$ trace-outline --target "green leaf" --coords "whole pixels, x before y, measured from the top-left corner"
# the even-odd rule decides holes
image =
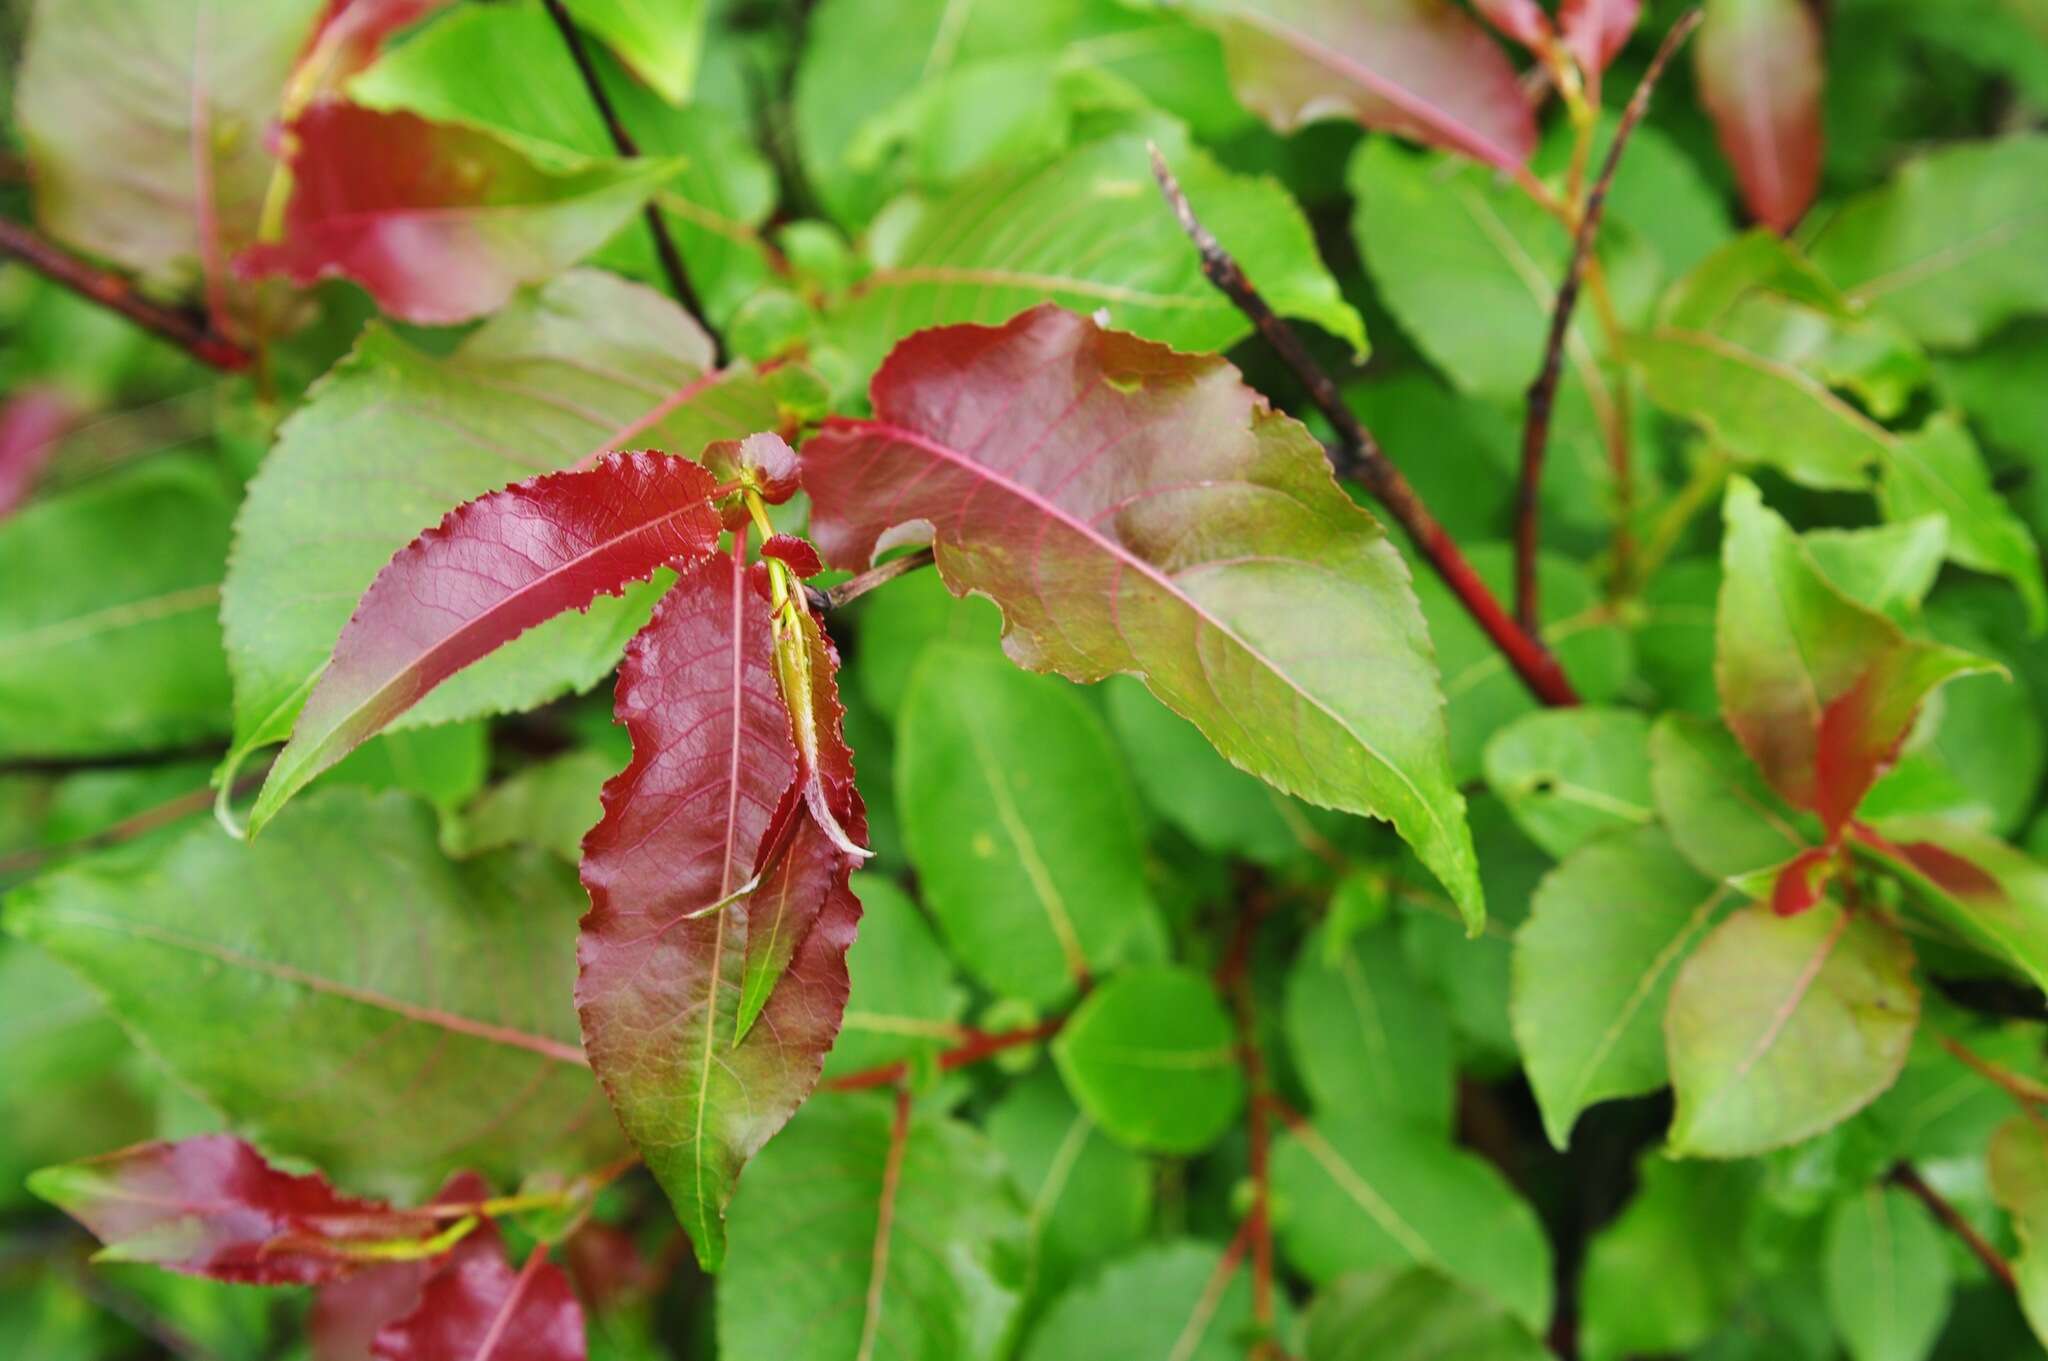
[[[906,199],[869,238],[872,269],[843,299],[828,304],[828,336],[861,373],[872,371],[897,341],[922,328],[965,322],[999,323],[1031,305],[1048,300],[1084,312],[1107,311],[1110,325],[1191,352],[1221,351],[1250,333],[1250,322],[1202,276],[1200,258],[1154,184],[1144,138],[1120,135],[1085,146],[1036,166],[1002,166],[972,178],[930,204]],[[1314,322],[1364,353],[1364,328],[1319,257],[1304,216],[1278,183],[1227,173],[1200,150],[1167,141],[1161,146],[1202,221],[1229,247],[1279,314]]]
[[[1654,822],[1648,751],[1650,724],[1646,716],[1627,709],[1580,708],[1533,713],[1494,733],[1484,751],[1486,780],[1526,832],[1551,855],[1562,858],[1591,839]]]
[[[269,1149],[315,1162],[352,1191],[420,1198],[456,1169],[477,1169],[507,1185],[536,1172],[586,1173],[617,1156],[623,1141],[583,1060],[571,998],[576,920],[585,902],[571,870],[540,854],[498,854],[452,864],[437,851],[431,814],[411,800],[338,788],[295,805],[260,843],[240,844],[208,824],[166,845],[123,846],[10,893],[6,925],[63,960],[87,980],[152,1054]]]
[[[1652,784],[1657,811],[1676,848],[1702,873],[1716,880],[1739,880],[1783,864],[1819,840],[1812,819],[1784,808],[1722,725],[1681,713],[1660,718],[1651,733]]]
[[[1607,214],[1626,225],[1659,255],[1666,278],[1688,270],[1730,239],[1732,232],[1729,208],[1720,192],[1676,140],[1649,122],[1635,127],[1607,198]],[[1547,133],[1532,169],[1546,177],[1568,168],[1575,137],[1569,120],[1557,120]],[[1602,113],[1591,150],[1591,164],[1601,165],[1620,119],[1619,111],[1611,108]]]
[[[1668,1078],[1662,1025],[1667,997],[1681,965],[1729,902],[1732,892],[1701,877],[1676,851],[1664,830],[1654,825],[1587,844],[1546,877],[1537,893],[1530,918],[1516,935],[1511,1013],[1529,1078],[1553,1146],[1565,1148],[1579,1113],[1599,1101],[1654,1091]]]
[[[1078,1103],[1111,1137],[1140,1150],[1189,1155],[1201,1152],[1221,1136],[1238,1115],[1246,1095],[1231,1022],[1208,979],[1183,967],[1156,965],[1127,970],[1093,992],[1068,1021],[1051,1048],[1060,1073]]]
[[[1406,1264],[1433,1266],[1494,1302],[1532,1329],[1547,1326],[1552,1304],[1551,1253],[1537,1218],[1493,1166],[1437,1136],[1390,1121],[1339,1116],[1293,1127],[1275,1146],[1272,1171],[1281,1241],[1291,1262],[1315,1283],[1325,1286],[1345,1273]]]
[[[405,109],[431,119],[477,127],[504,137],[541,162],[577,165],[615,157],[612,142],[571,57],[538,0],[455,7],[350,83],[350,97],[374,109]],[[686,164],[656,195],[683,257],[693,286],[713,321],[729,324],[740,304],[771,278],[770,259],[758,233],[777,201],[773,169],[733,114],[701,102],[679,108],[619,68],[601,48],[591,52],[601,83],[644,154],[685,160]],[[595,260],[653,282],[661,279],[646,226],[636,217]],[[677,5],[641,6],[658,26],[699,7],[700,0]],[[617,6],[623,0],[581,0]]]
[[[2048,1133],[2037,1120],[2021,1115],[2012,1117],[1995,1135],[1988,1154],[1991,1188],[1998,1205],[2012,1217],[2013,1230],[2020,1243],[2020,1252],[2013,1263],[2018,1300],[2036,1337],[2048,1346]]]
[[[1939,1339],[1951,1302],[1951,1273],[1944,1234],[1921,1202],[1902,1191],[1872,1186],[1837,1205],[1828,1222],[1825,1272],[1829,1310],[1852,1361],[1924,1361]]]
[[[1552,1354],[1526,1325],[1506,1315],[1500,1307],[1430,1270],[1385,1270],[1341,1276],[1318,1295],[1307,1319],[1306,1361],[1544,1361]]]
[[[568,0],[568,8],[580,24],[601,36],[634,72],[671,104],[683,104],[692,92],[702,45],[708,0],[661,0],[660,4],[639,0]]]
[[[1448,1136],[1452,1126],[1454,1066],[1449,1023],[1443,1007],[1407,966],[1395,924],[1384,923],[1353,935],[1332,951],[1321,933],[1305,936],[1288,976],[1285,1009],[1286,1034],[1302,1079],[1318,1111],[1338,1110],[1361,1119],[1394,1119]]]
[[[602,819],[601,788],[625,764],[625,758],[594,749],[581,749],[525,768],[491,787],[464,811],[444,835],[454,853],[464,856],[515,845],[541,846],[572,865],[580,860],[582,837]],[[378,742],[402,741],[408,734],[393,732]]]
[[[419,796],[446,817],[480,792],[486,780],[490,756],[488,726],[480,720],[431,728],[386,733],[365,744],[333,768],[327,779],[336,784],[353,784],[372,791],[399,790]],[[512,844],[516,837],[496,844]]]
[[[1173,1358],[1177,1361],[1238,1361],[1246,1355],[1245,1336],[1254,1325],[1251,1274],[1211,1244],[1184,1239],[1149,1246],[1108,1266],[1057,1299],[1031,1333],[1022,1361],[1126,1361],[1141,1357]]]
[[[1005,1354],[1021,1300],[1025,1219],[995,1151],[979,1133],[958,1122],[901,1108],[894,1129],[887,1101],[871,1097],[821,1097],[810,1103],[749,1167],[729,1213],[730,1259],[718,1285],[717,1334],[719,1354],[733,1357],[834,1358],[884,1354],[910,1361],[998,1361]]]
[[[1960,565],[2010,579],[2022,595],[2034,630],[2048,626],[2048,588],[2044,588],[2040,551],[2030,530],[1992,486],[1990,473],[1972,436],[1958,417],[1944,412],[1916,433],[1898,442],[1883,477],[1879,498],[1887,519],[1903,522],[1924,515],[1945,515],[1948,528],[1947,557]]]
[[[920,910],[898,885],[873,873],[853,875],[851,887],[864,909],[859,933],[847,954],[850,992],[838,1038],[825,1060],[826,1079],[906,1060],[912,1068],[959,1042],[959,1020],[969,1000],[950,961]]]
[[[894,581],[859,602],[855,623],[860,658],[853,675],[867,701],[893,722],[900,722],[914,670],[926,647],[938,642],[973,645],[993,654],[1002,630],[1002,612],[990,601],[980,596],[954,597],[936,571],[918,571]]]
[[[228,688],[217,617],[232,503],[219,475],[199,461],[161,455],[147,464],[31,505],[0,526],[0,593],[0,758],[93,756],[196,744],[228,730]]]
[[[1434,364],[1468,393],[1506,400],[1520,399],[1541,363],[1556,291],[1569,258],[1572,242],[1564,226],[1486,167],[1409,151],[1382,137],[1362,141],[1348,166],[1347,182],[1356,200],[1351,229],[1369,271],[1390,312]],[[1603,232],[1599,255],[1622,316],[1633,319],[1645,311],[1657,283],[1658,261],[1626,230]],[[1575,316],[1567,355],[1569,375],[1602,408],[1614,403],[1613,380],[1597,363],[1605,348],[1589,308]]]
[[[906,844],[925,898],[954,952],[975,977],[1000,994],[1050,1006],[1068,997],[1082,975],[1102,973],[1119,961],[1154,910],[1142,870],[1136,805],[1104,725],[1065,682],[1020,671],[1001,658],[954,646],[929,648],[913,675],[899,732],[896,781]]]
[[[1907,164],[1889,185],[1855,199],[1830,219],[1814,246],[1814,260],[1854,302],[1892,317],[1925,343],[1945,349],[1969,348],[2012,318],[2048,311],[2048,136],[2018,135],[1980,144],[1949,147]]]
[[[1748,1272],[1738,1249],[1756,1209],[1760,1170],[1752,1163],[1679,1163],[1652,1152],[1637,1162],[1640,1188],[1621,1215],[1593,1237],[1581,1281],[1581,1343],[1585,1361],[1618,1361],[1637,1356],[1688,1353],[1723,1325]]]
[[[1937,578],[1948,547],[1949,525],[1945,515],[1935,513],[1876,528],[1810,531],[1800,536],[1822,573],[1837,590],[1859,604],[1901,621],[1914,616]]]
[[[242,506],[221,611],[235,687],[236,738],[230,769],[255,748],[284,739],[364,588],[396,552],[453,507],[488,490],[625,445],[696,454],[709,440],[778,428],[792,370],[764,378],[741,366],[707,374],[710,348],[700,329],[667,299],[611,276],[584,271],[567,274],[501,312],[444,358],[430,357],[374,325],[286,424]],[[645,622],[659,588],[651,585],[541,626],[445,683],[394,725],[402,729],[523,708],[593,684],[613,668],[627,638]],[[348,516],[334,515],[335,496],[347,495]]]
[[[1912,949],[1895,929],[1872,917],[1823,901],[1794,918],[1778,918],[1762,907],[1751,907],[1726,918],[1696,949],[1678,973],[1666,1019],[1668,1056],[1677,1105],[1668,1142],[1673,1152],[1683,1156],[1748,1157],[1819,1134],[1870,1103],[1895,1080],[1904,1064],[1920,1009]]]
[[[1432,572],[1417,571],[1414,587],[1437,651],[1449,720],[1452,774],[1462,782],[1481,775],[1485,743],[1496,732],[1539,708],[1537,702],[1464,608]],[[1634,667],[1630,636],[1618,626],[1586,569],[1566,557],[1545,555],[1540,562],[1541,633],[1587,704],[1601,704],[1618,697]],[[1468,549],[1467,558],[1479,575],[1502,599],[1510,598],[1513,579],[1512,550],[1505,544],[1486,544]]]
[[[1034,1298],[1056,1294],[1099,1262],[1134,1248],[1142,1239],[1153,1214],[1153,1171],[1146,1159],[1108,1138],[1094,1120],[1076,1107],[1052,1066],[1044,1065],[1014,1084],[988,1113],[987,1134],[1004,1156],[1012,1178],[1028,1203]]]
[[[1136,784],[1148,804],[1205,851],[1276,865],[1300,858],[1305,848],[1321,841],[1301,807],[1259,779],[1229,764],[1194,726],[1154,698],[1141,683],[1127,677],[1113,677],[1104,683],[1106,710]]]

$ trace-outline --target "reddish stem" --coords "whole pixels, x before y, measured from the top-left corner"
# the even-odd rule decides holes
[[[1181,225],[1197,247],[1205,277],[1245,315],[1306,388],[1312,401],[1337,430],[1342,448],[1331,456],[1337,471],[1360,482],[1406,531],[1414,544],[1540,702],[1556,707],[1578,704],[1576,691],[1539,637],[1517,625],[1367,429],[1345,403],[1333,378],[1311,357],[1292,328],[1274,312],[1237,263],[1195,215],[1181,187],[1155,146],[1152,152],[1155,177]]]
[[[1631,97],[1579,219],[1568,268],[1557,295],[1541,367],[1528,392],[1518,499],[1516,554],[1516,618],[1522,629],[1533,634],[1539,630],[1538,567],[1540,535],[1540,485],[1570,324],[1603,219],[1607,199],[1628,141],[1647,111],[1652,93],[1672,57],[1702,19],[1701,10],[1693,9],[1671,28]],[[1616,469],[1624,515],[1621,533],[1628,534],[1626,519],[1628,466],[1618,459]]]
[[[254,363],[249,351],[214,332],[205,322],[187,312],[143,298],[125,276],[87,264],[18,223],[0,219],[0,253],[13,256],[38,273],[175,344],[208,365],[226,372],[239,372]]]
[[[1909,1164],[1901,1162],[1894,1166],[1887,1179],[1920,1199],[1942,1224],[1958,1237],[1990,1272],[2010,1290],[2017,1290],[2013,1268],[2004,1258],[1960,1212],[1933,1188],[1927,1184]]]
[[[961,1045],[940,1055],[937,1064],[943,1073],[982,1061],[1006,1050],[1045,1040],[1058,1032],[1066,1019],[1061,1016],[1032,1026],[1002,1032],[966,1031],[967,1038]],[[912,1067],[908,1060],[894,1062],[835,1078],[824,1084],[827,1090],[844,1092],[869,1089],[901,1083],[908,1077]]]

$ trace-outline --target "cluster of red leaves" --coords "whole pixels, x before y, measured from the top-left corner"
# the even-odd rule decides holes
[[[253,1147],[230,1136],[214,1134],[172,1143],[152,1143],[38,1174],[35,1188],[91,1230],[106,1245],[101,1258],[149,1263],[183,1273],[244,1284],[318,1286],[310,1327],[318,1361],[421,1361],[489,1355],[496,1361],[581,1361],[586,1354],[583,1313],[567,1276],[539,1246],[516,1273],[495,1225],[476,1211],[489,1189],[473,1173],[456,1176],[426,1206],[409,1209],[341,1194],[319,1175],[292,1175],[269,1165]]]

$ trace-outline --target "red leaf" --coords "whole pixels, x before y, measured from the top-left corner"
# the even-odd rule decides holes
[[[1818,186],[1822,152],[1821,91],[1824,74],[1820,27],[1805,0],[1721,0],[1710,4],[1694,49],[1702,98],[1717,125],[1720,144],[1733,166],[1748,206],[1759,221],[1783,234],[1796,225],[1812,201]]]
[[[578,1361],[586,1357],[585,1319],[565,1273],[547,1259],[547,1246],[537,1243],[520,1272],[512,1271],[496,1229],[486,1221],[457,1245],[445,1264],[428,1279],[414,1311],[378,1330],[370,1349],[375,1361]]]
[[[723,1210],[744,1163],[781,1127],[813,1088],[838,1029],[847,991],[845,957],[860,911],[841,871],[823,875],[824,899],[779,898],[784,883],[811,884],[829,841],[794,807],[800,769],[788,711],[778,688],[770,608],[733,557],[720,555],[687,571],[628,649],[620,674],[615,712],[633,738],[634,760],[604,789],[604,819],[585,837],[582,875],[593,904],[583,923],[577,1000],[588,1054],[627,1132],[670,1197],[706,1268],[723,1259]],[[750,953],[758,959],[770,920],[784,922],[794,953],[745,1037],[738,1020]],[[780,808],[789,831],[775,847],[768,836]],[[864,834],[855,802],[848,812],[856,834]]]
[[[339,94],[349,78],[371,66],[386,39],[399,30],[446,6],[452,0],[330,0],[299,62],[286,99],[286,109],[295,111],[313,97]]]
[[[445,1256],[428,1259],[380,1263],[318,1287],[305,1324],[315,1361],[372,1361],[371,1342],[382,1327],[411,1313],[418,1305],[426,1282],[447,1260]],[[482,1201],[491,1194],[488,1185],[475,1173],[461,1173],[451,1178],[434,1197],[435,1204],[468,1204]]]
[[[47,386],[32,386],[20,388],[0,405],[0,518],[4,518],[26,498],[61,439],[79,415],[76,404],[60,390]]]
[[[1552,32],[1548,16],[1535,0],[1474,0],[1474,8],[1501,33],[1526,47],[1534,48],[1546,41]]]
[[[1177,353],[1053,307],[1037,307],[1000,327],[954,326],[924,331],[899,344],[870,387],[874,420],[833,419],[803,450],[814,540],[832,566],[860,571],[887,548],[929,539],[940,575],[953,593],[983,592],[1003,608],[1006,652],[1020,665],[1082,681],[1133,673],[1240,767],[1303,799],[1392,821],[1476,924],[1483,902],[1462,803],[1451,777],[1437,668],[1408,570],[1378,524],[1336,486],[1321,448],[1300,424],[1274,412],[1223,359]]]
[[[1220,32],[1232,84],[1244,104],[1284,132],[1320,118],[1341,115],[1503,168],[1518,167],[1528,159],[1535,142],[1535,118],[1510,61],[1482,29],[1442,0],[1393,0],[1368,5],[1355,0],[1200,0],[1190,7],[1194,17]]]
[[[801,466],[796,454],[779,434],[761,431],[740,440],[722,440],[706,446],[701,460],[722,483],[739,481],[751,486],[767,504],[776,505],[786,503],[800,487]]]
[[[1818,847],[1803,851],[1779,871],[1772,892],[1772,910],[1781,917],[1795,916],[1811,907],[1823,897],[1836,852],[1832,847]]]
[[[823,564],[814,546],[800,536],[777,534],[766,540],[761,549],[762,556],[783,562],[801,579],[817,575],[823,570]]]
[[[364,1247],[398,1240],[429,1241],[446,1226],[432,1217],[340,1194],[321,1176],[289,1174],[273,1168],[247,1143],[228,1135],[208,1135],[173,1143],[148,1143],[97,1158],[42,1170],[29,1179],[31,1189],[85,1225],[105,1244],[103,1259],[151,1263],[174,1271],[226,1281],[259,1284],[310,1284],[337,1280],[362,1266]]]
[[[2048,987],[2048,865],[1982,832],[1938,817],[1893,817],[1876,827],[1857,822],[1852,829],[1856,839],[1902,876],[1922,910],[1935,919],[1948,934],[2017,969],[2038,986]]]
[[[402,112],[384,113],[329,99],[313,102],[290,127],[287,143],[294,186],[285,211],[283,240],[250,246],[234,262],[244,279],[283,274],[302,287],[332,276],[348,277],[364,287],[387,313],[413,323],[435,325],[468,321],[501,307],[520,285],[544,281],[600,246],[675,168],[665,161],[625,161],[560,172],[545,170],[487,133]]]
[[[544,475],[465,503],[399,553],[375,578],[336,644],[333,658],[308,697],[289,742],[272,769],[250,817],[253,833],[295,792],[406,710],[447,677],[544,621],[649,577],[661,567],[704,558],[717,544],[720,520],[707,499],[714,488],[710,474],[693,462],[652,452],[608,453],[592,469]]]
[[[1625,46],[1641,17],[1642,0],[1561,0],[1559,22],[1565,47],[1589,78],[1596,78]]]

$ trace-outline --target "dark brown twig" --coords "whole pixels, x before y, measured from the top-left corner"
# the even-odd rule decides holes
[[[2009,1290],[2017,1289],[2013,1268],[1998,1251],[1960,1212],[1933,1188],[1927,1184],[1909,1164],[1900,1161],[1893,1168],[1887,1180],[1917,1197]]]
[[[1556,298],[1541,369],[1528,390],[1517,513],[1516,570],[1516,619],[1524,630],[1534,634],[1540,627],[1538,584],[1541,479],[1570,324],[1597,238],[1611,187],[1628,142],[1647,111],[1652,94],[1669,61],[1702,20],[1701,10],[1689,10],[1669,31],[1626,106],[1598,176],[1589,193],[1576,230],[1570,262]],[[1623,461],[1616,467],[1620,525],[1617,534],[1617,559],[1630,531],[1627,521],[1632,503],[1627,463]]]
[[[929,547],[899,557],[871,568],[829,589],[812,591],[812,604],[817,608],[828,611],[842,608],[872,590],[896,578],[932,564],[933,552]]]
[[[575,63],[616,151],[622,156],[636,157],[641,154],[634,138],[624,126],[592,60],[582,37],[562,0],[545,0],[546,7]],[[698,321],[712,341],[716,366],[725,363],[723,340],[712,326],[689,279],[682,257],[659,207],[651,200],[643,212],[665,278],[676,300]]]
[[[96,267],[62,249],[19,223],[0,219],[0,253],[14,257],[43,276],[108,309],[186,351],[200,361],[224,372],[238,372],[248,368],[255,358],[249,351],[213,331],[205,321],[190,313],[142,297],[126,276]]]
[[[1306,388],[1312,401],[1337,431],[1342,447],[1331,456],[1338,473],[1358,480],[1408,533],[1415,545],[1537,698],[1549,706],[1570,706],[1579,702],[1576,692],[1540,637],[1516,624],[1459,549],[1343,399],[1333,378],[1309,355],[1296,334],[1255,289],[1235,260],[1195,216],[1186,196],[1156,146],[1152,150],[1154,174],[1176,217],[1199,251],[1205,277],[1245,315]]]
[[[133,815],[101,831],[62,845],[30,848],[0,856],[0,882],[19,874],[34,872],[53,859],[100,849],[130,841],[182,819],[204,813],[214,805],[217,793],[209,787],[200,787],[157,806]],[[236,781],[231,797],[241,797],[259,788],[268,768],[242,777]]]

